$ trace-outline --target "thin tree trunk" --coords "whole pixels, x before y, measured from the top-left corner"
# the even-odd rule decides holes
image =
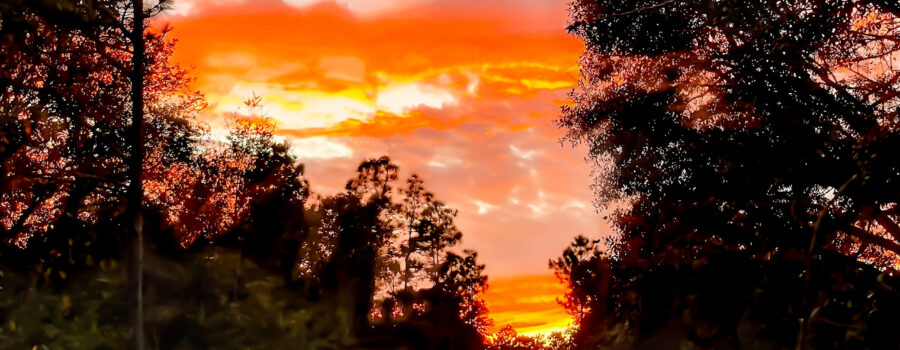
[[[405,294],[408,290],[408,285],[411,278],[410,273],[410,261],[412,250],[412,239],[411,241],[412,233],[413,219],[411,214],[407,213],[408,236],[407,243],[407,249],[404,261],[404,276],[403,274],[404,285],[403,290]],[[415,210],[415,205],[413,208],[413,213]]]
[[[141,176],[144,152],[143,147],[143,86],[145,46],[143,38],[144,25],[143,0],[133,0],[133,26],[131,35],[132,51],[131,89],[132,111],[131,129],[129,131],[129,139],[132,149],[129,169],[130,173],[130,185],[128,193],[128,212],[133,223],[129,246],[129,272],[132,290],[132,323],[134,334],[132,348],[138,350],[144,350],[143,284],[143,227],[142,204],[143,186]]]

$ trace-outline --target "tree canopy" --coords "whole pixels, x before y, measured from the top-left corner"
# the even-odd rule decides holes
[[[144,343],[158,348],[259,347],[283,348],[293,343],[315,348],[386,347],[467,349],[480,346],[490,324],[482,297],[487,279],[474,251],[454,251],[463,236],[453,223],[457,212],[423,189],[424,180],[413,174],[404,190],[395,189],[399,168],[386,157],[363,161],[341,194],[314,195],[288,142],[274,134],[274,124],[266,117],[262,97],[249,96],[244,110],[231,115],[231,128],[224,140],[215,139],[195,115],[207,105],[202,94],[191,89],[190,72],[170,62],[176,43],[166,37],[167,29],[143,30],[143,69],[135,70],[130,3],[123,1],[55,2],[11,2],[0,3],[0,92],[0,280],[0,324],[0,347],[132,348]],[[136,238],[145,246],[138,269],[141,311],[134,314],[131,247]],[[139,206],[129,202],[135,164],[139,164]],[[138,210],[144,237],[133,235],[129,210]],[[141,123],[141,148],[133,145],[135,119]],[[403,288],[390,291],[382,281],[403,281]],[[396,305],[387,316],[377,316],[385,303]],[[138,80],[143,94],[137,99],[130,94]],[[143,14],[149,15],[169,4],[163,1]],[[132,118],[137,100],[142,105],[139,119]],[[138,331],[148,340],[135,341]]]
[[[888,315],[897,312],[895,272],[900,234],[897,229],[900,164],[897,157],[900,78],[896,56],[900,47],[900,11],[892,1],[611,1],[580,0],[572,3],[569,30],[587,45],[580,62],[582,75],[573,106],[565,107],[558,123],[569,131],[568,140],[587,146],[599,172],[595,188],[598,205],[612,213],[610,220],[617,232],[607,247],[610,257],[590,252],[592,246],[581,237],[553,265],[573,289],[568,303],[589,305],[578,335],[583,344],[652,347],[672,342],[712,348],[751,347],[871,347],[894,338],[886,330],[897,324]]]
[[[703,0],[573,0],[567,30],[584,43],[579,84],[557,122],[569,142],[586,146],[597,175],[593,189],[599,210],[606,212],[615,232],[605,239],[579,235],[548,267],[568,289],[559,302],[576,320],[568,331],[528,338],[507,325],[495,333],[483,295],[489,284],[477,251],[462,248],[456,209],[438,199],[418,174],[402,180],[399,167],[387,156],[363,160],[341,191],[328,195],[313,192],[300,162],[267,115],[263,97],[249,95],[243,110],[232,113],[226,137],[217,139],[196,116],[207,106],[203,94],[192,89],[190,71],[171,62],[176,46],[165,28],[146,29],[146,19],[168,8],[170,1],[81,0],[0,2],[0,325],[0,347],[9,348],[214,348],[405,348],[409,349],[752,348],[897,348],[900,306],[900,157],[900,4],[886,0],[775,1]]]

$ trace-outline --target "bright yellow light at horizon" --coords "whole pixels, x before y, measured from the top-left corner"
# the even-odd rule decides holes
[[[485,296],[491,315],[499,326],[510,325],[519,335],[533,336],[539,334],[547,335],[553,332],[563,331],[570,325],[573,320],[557,302],[557,298],[561,298],[565,291],[565,287],[551,275],[535,275],[489,281],[490,286]]]

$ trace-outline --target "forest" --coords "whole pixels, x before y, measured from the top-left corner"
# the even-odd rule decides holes
[[[528,337],[495,324],[483,296],[490,282],[476,250],[462,248],[463,233],[455,223],[459,211],[437,198],[421,175],[401,178],[398,165],[388,156],[363,160],[342,191],[326,195],[312,191],[303,165],[267,114],[264,96],[248,95],[241,111],[232,113],[227,137],[217,139],[198,116],[210,103],[193,85],[192,71],[171,61],[179,48],[168,27],[150,26],[152,19],[170,9],[174,1],[108,0],[1,0],[0,5],[0,321],[0,349],[900,349],[900,278],[900,156],[900,4],[890,0],[758,1],[719,0],[573,0],[566,31],[584,44],[578,80],[555,123],[566,135],[563,142],[584,147],[593,170],[595,206],[614,229],[612,234],[564,232],[572,243],[556,257],[528,257],[544,261],[567,290],[558,301],[575,320],[566,331]]]

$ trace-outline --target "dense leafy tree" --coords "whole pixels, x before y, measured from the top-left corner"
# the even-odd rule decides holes
[[[150,153],[145,174],[145,190],[147,202],[166,214],[163,220],[177,244],[184,248],[190,247],[201,237],[210,240],[214,240],[253,220],[250,216],[254,206],[272,202],[272,196],[278,196],[283,200],[278,203],[291,210],[301,211],[308,189],[302,177],[302,168],[289,153],[289,145],[283,141],[279,142],[274,139],[274,124],[258,111],[260,100],[251,98],[247,103],[248,111],[246,115],[234,115],[233,122],[226,144],[201,147],[198,143],[190,144],[180,160],[157,159],[173,152]],[[255,222],[262,224],[267,220],[258,217]]]
[[[585,42],[581,84],[571,107],[565,107],[559,124],[569,130],[569,140],[587,145],[600,173],[595,189],[600,206],[614,211],[612,222],[618,232],[610,247],[608,286],[592,287],[595,296],[609,295],[593,302],[577,336],[584,345],[601,343],[651,348],[671,344],[717,348],[845,347],[860,348],[899,342],[889,330],[898,325],[889,315],[898,312],[897,282],[892,277],[900,234],[897,228],[900,164],[894,152],[900,144],[897,122],[900,110],[900,77],[896,57],[900,43],[900,11],[892,1],[648,1],[580,0],[573,2],[569,30]],[[565,267],[575,262],[568,252],[559,260]],[[596,272],[580,277],[593,285]],[[872,262],[885,273],[859,261]],[[599,256],[584,260],[591,265]]]
[[[58,24],[36,14],[50,11],[10,5],[17,17],[3,12],[5,22],[19,20],[20,34],[5,42],[0,60],[4,93],[0,102],[4,122],[2,191],[0,199],[4,219],[2,224],[6,243],[21,249],[52,251],[87,227],[110,222],[123,212],[129,179],[127,163],[129,152],[126,133],[131,102],[129,96],[130,83],[124,71],[130,64],[127,43],[116,26],[62,22]],[[193,114],[204,106],[202,96],[188,88],[190,80],[183,69],[169,63],[173,42],[165,40],[158,34],[149,34],[144,38],[147,42],[147,74],[143,100],[147,101],[147,148],[158,162],[167,162],[179,157],[176,151],[186,149],[198,134],[192,120]],[[84,7],[74,7],[58,16],[80,14]],[[75,239],[82,244],[95,238],[81,236]],[[84,17],[95,13],[85,10]],[[104,230],[103,235],[116,230]]]
[[[462,235],[453,223],[457,211],[434,199],[415,175],[405,190],[394,191],[398,168],[385,157],[363,162],[343,193],[325,197],[309,193],[302,166],[291,154],[289,144],[275,136],[274,125],[265,117],[259,97],[247,99],[247,112],[236,113],[225,142],[214,140],[193,116],[205,106],[202,95],[190,89],[191,79],[185,70],[169,62],[175,45],[160,32],[145,29],[144,19],[167,7],[166,0],[147,8],[140,1],[10,1],[0,2],[0,231],[4,244],[0,245],[0,347],[141,348],[145,342],[157,348],[284,348],[299,344],[314,348],[381,347],[478,349],[491,323],[481,296],[488,284],[474,252],[452,253]],[[402,301],[403,317],[372,324],[373,303],[386,295]],[[381,293],[379,267],[390,261],[398,263],[392,277],[403,285],[390,293]]]
[[[145,153],[144,124],[153,123],[156,131],[192,131],[175,126],[202,104],[202,97],[186,88],[188,80],[181,69],[168,63],[172,43],[163,39],[164,33],[144,33],[143,18],[163,9],[168,3],[161,0],[154,8],[145,9],[140,1],[59,1],[9,1],[0,6],[3,25],[2,83],[4,92],[2,104],[4,119],[13,121],[12,130],[18,137],[5,139],[2,187],[0,202],[5,215],[3,236],[6,242],[20,250],[7,250],[7,254],[22,257],[20,263],[32,263],[35,257],[55,266],[59,273],[91,256],[90,250],[113,252],[118,250],[99,248],[117,245],[119,238],[126,238],[131,242],[129,251],[134,301],[135,348],[142,348],[141,263],[142,246],[140,216],[143,193],[141,178]],[[124,235],[114,224],[124,221],[134,222],[132,233]],[[189,135],[156,135],[172,141]],[[108,238],[87,250],[100,234]],[[33,242],[32,236],[39,236],[41,242]]]
[[[357,176],[347,182],[346,192],[322,200],[322,206],[330,217],[325,218],[332,226],[324,228],[334,231],[319,233],[323,235],[333,237],[333,251],[329,253],[331,259],[322,267],[323,285],[328,294],[344,296],[343,302],[338,303],[349,308],[348,314],[353,315],[352,328],[357,331],[369,328],[369,313],[372,307],[372,296],[375,291],[375,274],[374,269],[380,248],[390,240],[393,229],[382,220],[391,204],[391,183],[397,179],[397,167],[386,157],[364,161],[358,168]]]

